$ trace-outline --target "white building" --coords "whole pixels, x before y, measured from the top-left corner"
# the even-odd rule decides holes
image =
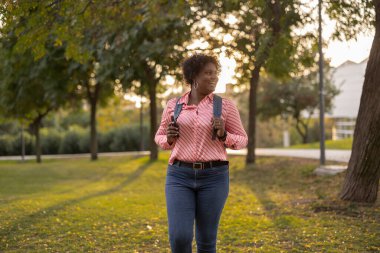
[[[358,112],[364,79],[365,71],[368,60],[366,58],[363,62],[357,63],[351,61],[347,61],[334,69],[333,80],[335,84],[342,92],[334,98],[332,112],[325,116],[335,119],[335,125],[333,129],[333,139],[340,139],[350,137],[352,137],[356,119]]]

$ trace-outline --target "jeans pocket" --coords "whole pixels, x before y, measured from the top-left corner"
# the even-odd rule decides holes
[[[170,165],[170,163],[167,167],[167,171],[166,169],[167,174],[174,172],[176,169],[174,165]]]

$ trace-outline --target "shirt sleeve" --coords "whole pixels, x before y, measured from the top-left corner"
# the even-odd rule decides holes
[[[227,136],[224,142],[225,147],[235,150],[237,150],[242,149],[246,147],[248,143],[248,137],[245,130],[244,129],[241,120],[239,112],[235,104],[231,101],[227,99],[226,98],[227,114],[225,125],[225,129],[227,133]]]
[[[170,150],[174,148],[176,142],[176,138],[175,140],[170,146],[167,140],[166,130],[171,119],[171,112],[173,112],[174,102],[175,104],[175,98],[170,100],[169,100],[166,107],[163,112],[160,125],[155,135],[155,143],[160,147],[165,150]]]

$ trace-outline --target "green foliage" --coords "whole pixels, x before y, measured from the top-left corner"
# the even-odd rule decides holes
[[[1,35],[7,35],[14,30],[15,44],[14,51],[21,55],[28,51],[30,60],[37,61],[44,58],[49,53],[46,44],[63,49],[63,55],[68,63],[61,70],[74,86],[73,90],[77,100],[86,99],[94,112],[97,105],[104,106],[115,93],[122,93],[131,88],[135,81],[140,81],[142,96],[150,89],[151,104],[155,104],[156,87],[163,76],[178,70],[178,63],[183,56],[177,48],[190,38],[190,28],[186,18],[191,14],[190,5],[187,1],[163,1],[159,0],[147,1],[102,1],[98,0],[73,2],[67,1],[54,1],[44,0],[37,3],[32,1],[16,2],[6,1],[0,10],[3,26],[1,30]],[[64,143],[74,143],[76,135],[73,133],[64,138]],[[82,148],[75,148],[68,148],[67,152],[76,152]],[[93,128],[97,123],[93,116],[90,123]],[[152,132],[156,129],[156,123],[152,122]],[[115,143],[111,149],[118,149],[119,144]],[[91,144],[93,148],[96,140],[92,139]],[[84,141],[81,146],[86,146]],[[17,113],[11,112],[12,116]]]
[[[35,138],[29,133],[25,131],[24,131],[23,135],[25,148],[25,154],[34,154],[35,152]],[[22,142],[21,135],[20,133],[14,137],[12,144],[12,150],[10,154],[13,155],[21,155],[22,151]]]
[[[4,135],[0,136],[0,155],[21,155],[22,151],[21,140],[21,134],[17,132],[17,135]],[[28,155],[32,154],[34,151],[34,140],[32,136],[28,133],[24,132],[25,154]]]
[[[326,7],[326,11],[330,18],[336,21],[336,25],[335,30],[333,34],[333,38],[341,40],[348,40],[357,38],[357,35],[362,34],[368,34],[372,33],[375,25],[375,8],[373,0],[357,0],[353,1],[347,0],[329,0],[325,2]]]
[[[267,120],[273,117],[280,116],[286,120],[290,117],[294,120],[292,122],[305,143],[311,140],[310,137],[309,128],[312,115],[316,112],[319,106],[319,85],[318,72],[315,65],[314,68],[306,69],[310,72],[307,74],[298,73],[300,74],[288,81],[282,81],[269,76],[262,81],[262,85],[259,90],[257,101],[258,107],[257,111],[262,120]],[[325,111],[327,112],[331,111],[334,97],[338,95],[340,91],[336,85],[332,81],[332,72],[329,66],[325,65],[324,86],[324,95]]]
[[[85,128],[89,127],[90,120],[89,113],[84,111],[79,111],[77,112],[71,112],[66,116],[62,118],[61,123],[61,127],[64,129],[70,129],[68,128],[72,125],[77,125],[82,127]]]
[[[265,119],[279,115],[287,115],[291,116],[295,119],[302,117],[301,112],[305,111],[311,114],[318,108],[319,102],[319,89],[318,68],[310,69],[309,74],[296,77],[288,81],[283,81],[270,77],[264,79],[262,86],[259,90],[258,99],[258,112],[263,119]],[[325,69],[324,81],[325,109],[328,113],[332,108],[332,102],[335,96],[339,94],[340,90],[338,89],[337,84],[332,83],[332,71],[327,65]]]
[[[70,92],[69,77],[65,72],[67,63],[63,57],[64,50],[61,46],[56,48],[48,44],[44,45],[48,51],[45,56],[34,62],[31,51],[26,50],[22,54],[15,52],[14,48],[17,41],[13,34],[8,37],[1,38],[0,43],[0,53],[3,59],[0,63],[0,94],[0,105],[5,116],[9,116],[33,120],[48,111],[58,108],[67,101]]]
[[[146,151],[149,147],[149,140],[148,138],[149,128],[146,126],[143,127],[143,137],[140,132],[140,127],[136,125],[120,127],[119,128],[113,129],[105,133],[100,135],[99,148],[100,152],[111,152],[132,151],[136,151],[140,150],[140,145],[142,138],[144,138],[144,146]]]
[[[267,121],[263,121],[261,120],[257,121],[256,147],[260,148],[266,148],[273,147],[282,146],[283,142],[283,131],[284,123],[278,118],[273,118]]]
[[[41,142],[42,154],[58,154],[60,151],[60,144],[62,140],[62,135],[58,130],[54,129],[42,128],[40,133],[41,137]]]
[[[206,10],[207,15],[197,14],[202,18],[207,18],[211,23],[213,30],[218,30],[219,34],[214,36],[201,26],[198,21],[194,26],[194,34],[199,37],[204,37],[206,41],[210,43],[210,48],[217,52],[224,51],[229,56],[233,56],[237,63],[236,71],[238,72],[237,78],[242,84],[248,83],[252,75],[253,69],[259,67],[265,72],[279,78],[290,78],[294,72],[309,66],[314,62],[316,54],[315,46],[317,42],[316,35],[309,33],[303,34],[299,34],[293,31],[314,22],[310,17],[310,13],[306,13],[301,3],[298,1],[289,0],[285,1],[271,1],[258,0],[240,2],[222,1],[216,4],[212,1],[200,10]],[[224,35],[232,36],[232,40],[223,40]],[[236,17],[236,22],[231,22],[230,15]]]
[[[67,131],[59,131],[53,128],[42,128],[40,132],[41,138],[41,142],[42,154],[65,154],[88,153],[90,145],[90,139],[89,128],[84,128],[78,125],[71,125]],[[116,128],[103,132],[99,132],[98,139],[99,139],[98,146],[99,152],[113,152],[136,151],[140,150],[141,143],[141,139],[144,138],[144,150],[149,149],[149,138],[148,140],[149,127],[145,125],[143,128],[143,138],[140,132],[140,127],[136,125],[129,125]],[[21,155],[21,137],[19,132],[17,135],[0,135],[0,155]],[[26,151],[26,155],[30,155],[34,154],[34,138],[25,130],[24,135]]]
[[[62,139],[62,143],[61,141],[59,152],[65,154],[69,154],[84,153],[89,151],[89,145],[87,145],[87,149],[85,150],[83,146],[81,144],[86,136],[89,135],[88,131],[87,131],[79,126],[75,125],[70,126],[70,127],[68,132],[66,132]]]
[[[4,156],[5,155],[11,154],[12,150],[11,151],[12,143],[13,140],[12,140],[11,136],[0,136],[0,155]]]
[[[0,137],[1,135],[10,134],[16,134],[19,130],[20,126],[19,125],[16,121],[4,120],[4,121],[0,123]]]

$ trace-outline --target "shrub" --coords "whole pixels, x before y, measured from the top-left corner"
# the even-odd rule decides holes
[[[42,133],[40,134],[41,142],[42,154],[58,154],[60,150],[60,144],[62,140],[62,134],[58,131],[55,129],[42,128],[40,132]]]
[[[81,139],[85,137],[85,135],[88,135],[88,131],[85,129],[77,125],[71,125],[69,129],[64,135],[60,145],[59,153],[69,154],[82,153],[81,144]]]

